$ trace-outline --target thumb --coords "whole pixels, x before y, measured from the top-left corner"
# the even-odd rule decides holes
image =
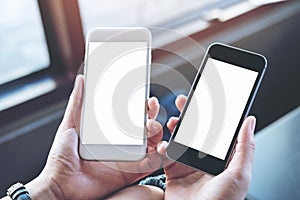
[[[69,99],[69,101],[66,108],[64,116],[59,128],[60,132],[63,132],[68,129],[73,128],[75,128],[77,132],[78,131],[80,123],[81,109],[82,104],[83,88],[83,77],[82,75],[78,75],[76,78],[74,87]]]
[[[250,181],[252,172],[252,166],[254,158],[255,147],[254,140],[254,131],[256,123],[256,118],[253,116],[248,116],[244,121],[241,129],[238,136],[237,143],[235,148],[235,152],[232,159],[227,168],[231,173],[236,175],[240,177],[239,174],[243,177],[248,178],[248,181]]]
[[[74,98],[72,107],[73,111],[72,113],[73,115],[73,120],[75,125],[75,129],[78,135],[80,131],[81,118],[82,110],[83,97],[84,83],[84,76],[79,74],[76,79],[77,79],[76,86],[74,94]]]

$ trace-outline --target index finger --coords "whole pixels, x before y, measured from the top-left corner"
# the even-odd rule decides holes
[[[237,143],[235,148],[235,152],[233,155],[232,159],[229,164],[227,169],[233,174],[246,178],[245,181],[249,182],[251,177],[252,167],[254,156],[255,149],[254,138],[254,132],[256,120],[255,117],[251,116],[245,119],[239,134],[238,136]]]
[[[64,116],[60,125],[59,128],[62,132],[65,130],[72,128],[75,128],[77,133],[78,133],[80,125],[81,109],[82,102],[83,88],[83,79],[84,79],[82,75],[78,75],[76,78],[74,87],[69,99],[69,101],[66,108]]]
[[[149,98],[147,102],[148,110],[148,118],[151,119],[156,119],[157,116],[159,112],[160,106],[157,98],[156,97],[153,97]]]
[[[182,112],[183,109],[186,102],[187,97],[186,96],[181,94],[181,95],[178,96],[175,101],[175,104],[179,111]]]

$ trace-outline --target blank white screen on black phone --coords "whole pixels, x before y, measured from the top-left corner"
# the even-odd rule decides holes
[[[197,150],[218,158],[224,160],[238,125],[239,121],[244,110],[258,75],[258,72],[234,65],[212,58],[208,58],[203,70],[199,81],[179,127],[174,141]],[[221,79],[216,79],[222,86],[223,98],[219,98],[220,95],[214,95],[213,93],[216,92],[221,93],[218,91],[209,89],[212,88],[214,83],[206,81],[211,77],[216,77],[217,75]],[[219,133],[212,133],[214,129],[210,126],[217,123],[221,127]],[[215,102],[222,105],[224,108],[221,112],[217,112]],[[192,112],[197,114],[196,119],[192,113]],[[220,115],[223,115],[222,120],[220,120]],[[212,99],[217,97],[218,96],[218,99]]]

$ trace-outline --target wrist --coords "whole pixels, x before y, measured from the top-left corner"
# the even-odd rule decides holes
[[[25,187],[29,193],[30,196],[32,200],[49,199],[64,199],[64,198],[58,185],[52,180],[45,177],[42,174],[37,177],[25,185]]]

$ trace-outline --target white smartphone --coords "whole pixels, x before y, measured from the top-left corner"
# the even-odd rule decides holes
[[[82,158],[88,160],[119,161],[136,161],[145,157],[147,145],[147,134],[145,125],[147,118],[147,109],[146,102],[149,96],[150,67],[151,59],[151,33],[147,28],[140,27],[124,28],[96,28],[88,32],[86,42],[85,65],[84,73],[85,79],[84,99],[83,101],[81,123],[79,153]]]
[[[225,168],[228,162],[241,126],[250,109],[264,74],[267,67],[267,60],[262,55],[234,47],[219,43],[214,43],[209,48],[196,77],[187,99],[187,101],[171,138],[167,151],[168,157],[176,161],[211,174],[216,175],[222,172]]]

